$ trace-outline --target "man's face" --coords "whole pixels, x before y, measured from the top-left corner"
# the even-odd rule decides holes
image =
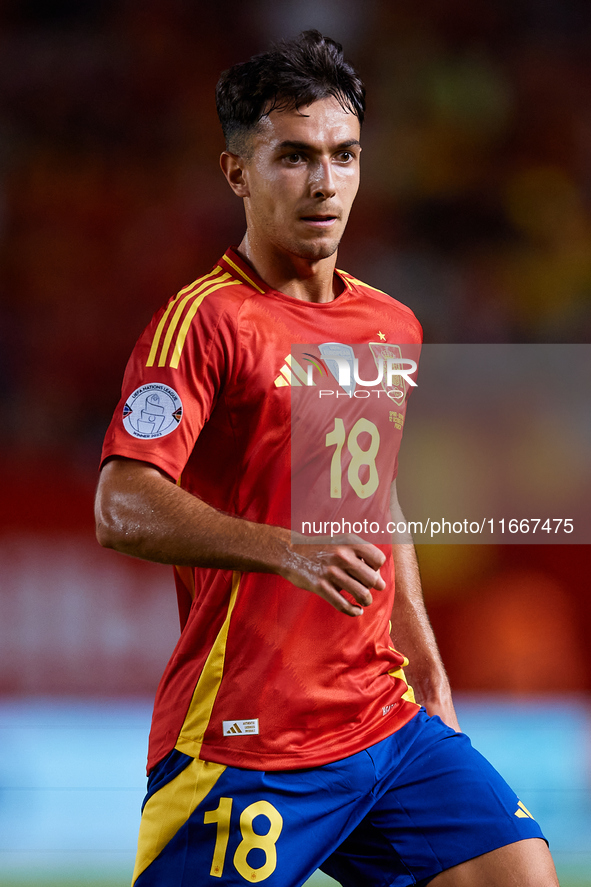
[[[359,183],[360,127],[357,116],[344,110],[335,98],[329,97],[300,108],[282,111],[275,110],[261,120],[258,128],[251,137],[251,153],[243,168],[246,187],[245,204],[249,240],[254,247],[313,261],[332,256],[339,245]]]

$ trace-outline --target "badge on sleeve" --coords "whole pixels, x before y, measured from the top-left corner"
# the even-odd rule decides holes
[[[182,418],[183,409],[181,400],[176,391],[168,386],[158,383],[149,383],[135,390],[126,402],[123,411],[123,424],[128,433],[138,439],[154,439],[166,436],[177,428]]]

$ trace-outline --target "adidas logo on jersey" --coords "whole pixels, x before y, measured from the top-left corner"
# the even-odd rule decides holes
[[[514,815],[519,818],[527,818],[534,819],[533,815],[529,811],[520,800],[518,803],[518,808]]]
[[[291,386],[308,386],[317,384],[313,380],[311,373],[306,371],[290,353],[285,358],[284,364],[281,368],[280,372],[274,382],[276,387]],[[311,372],[312,367],[308,368]]]
[[[259,734],[259,724],[258,719],[250,719],[246,720],[223,721],[223,735],[225,736],[253,734]]]

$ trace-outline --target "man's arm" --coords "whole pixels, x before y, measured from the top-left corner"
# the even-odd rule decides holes
[[[450,686],[424,604],[419,569],[414,545],[409,537],[404,541],[393,540],[392,548],[395,568],[396,593],[392,617],[392,638],[396,649],[404,653],[410,661],[409,667],[405,670],[418,702],[424,705],[430,715],[439,715],[446,724],[456,730],[460,730],[452,699]],[[391,519],[397,523],[405,521],[398,502],[395,481],[391,493]]]
[[[107,462],[102,469],[96,495],[95,512],[97,538],[101,545],[140,558],[166,564],[200,566],[241,571],[276,573],[301,588],[319,595],[336,609],[350,616],[359,616],[372,601],[371,588],[382,590],[386,585],[378,572],[385,559],[383,553],[371,544],[352,541],[334,544],[293,544],[288,529],[250,522],[218,511],[176,485],[169,476],[149,463],[116,457]],[[340,591],[347,591],[358,604],[351,603]]]

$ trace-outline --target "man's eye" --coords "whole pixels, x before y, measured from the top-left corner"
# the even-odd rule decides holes
[[[297,153],[294,153],[287,156],[288,163],[289,162],[295,164],[299,162],[303,159],[301,154]]]
[[[354,159],[354,154],[353,156],[352,152],[347,151],[343,151],[342,153],[341,151],[340,159],[344,162],[348,162]]]

